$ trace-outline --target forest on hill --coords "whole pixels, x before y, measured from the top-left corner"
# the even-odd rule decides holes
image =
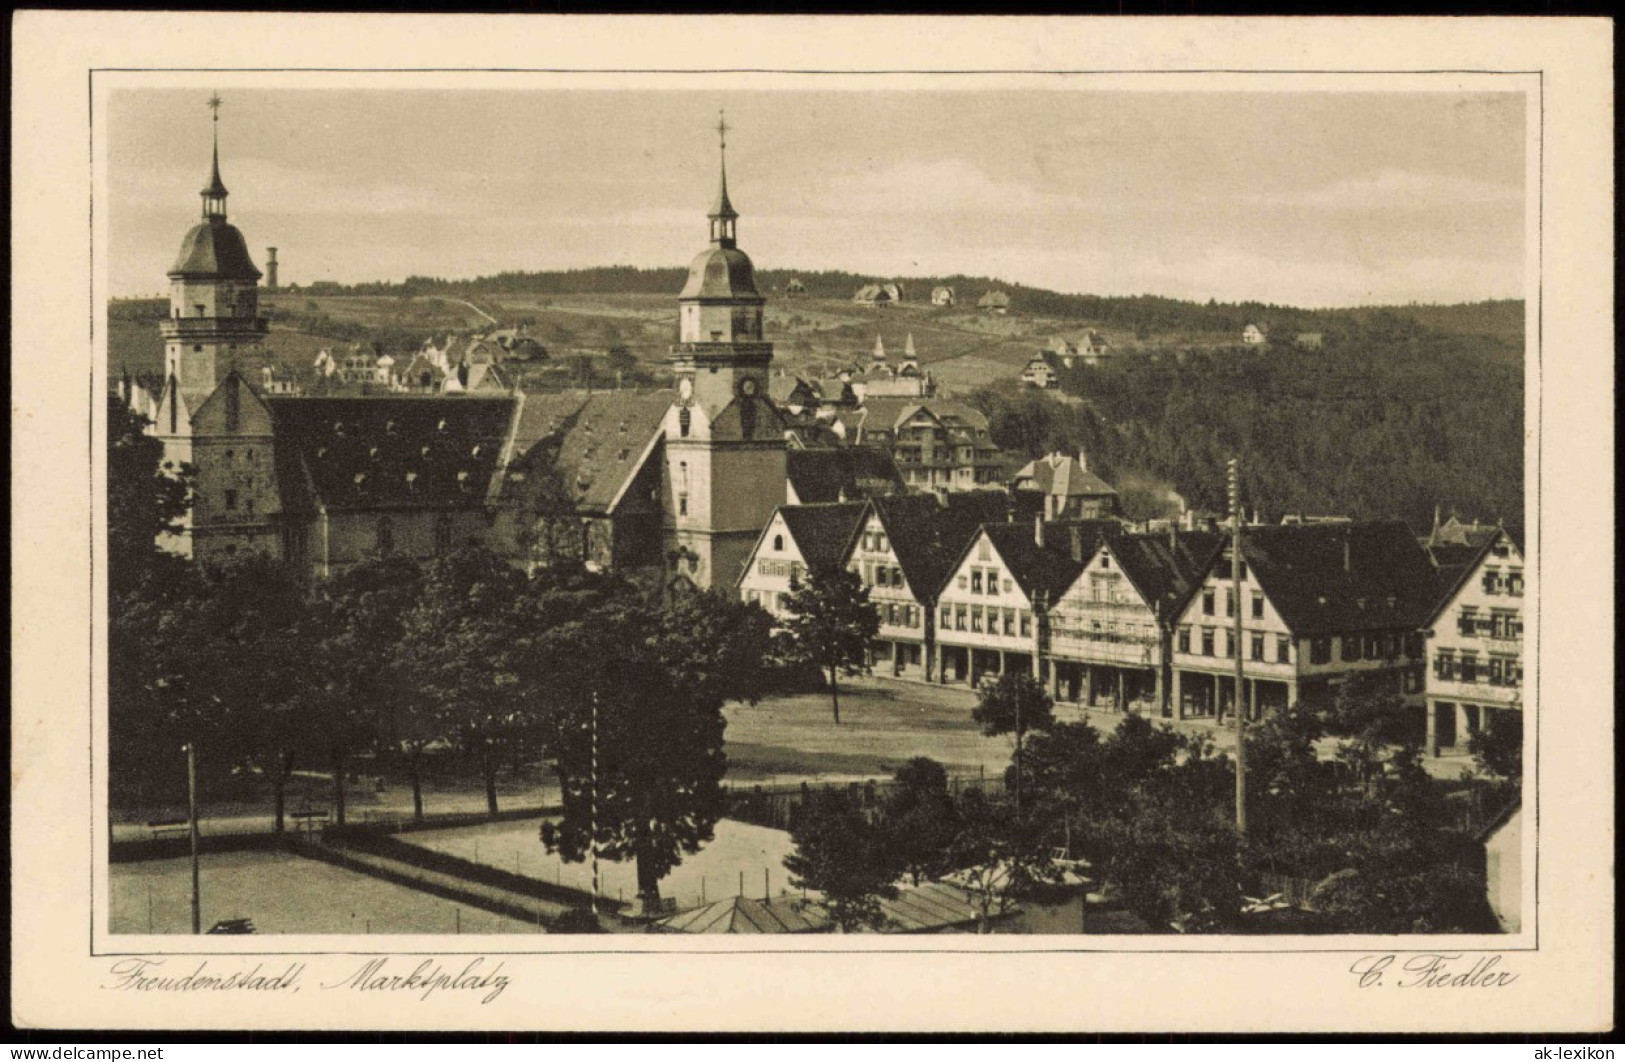
[[[1399,314],[1438,332],[1475,336],[1521,355],[1525,304],[1519,299],[1444,306],[1421,304],[1399,307],[1308,309],[1255,302],[1201,303],[1150,295],[1106,296],[1063,293],[962,274],[926,277],[878,278],[841,271],[756,270],[758,285],[766,296],[783,292],[792,278],[802,281],[809,298],[850,299],[861,285],[880,279],[896,279],[904,288],[906,301],[927,304],[933,287],[953,287],[959,306],[972,306],[981,295],[995,288],[1011,296],[1010,313],[1055,317],[1132,331],[1142,340],[1171,333],[1238,334],[1249,323],[1265,324],[1274,335],[1289,338],[1296,333],[1362,329],[1383,314]],[[563,271],[512,271],[471,279],[409,277],[405,281],[352,284],[321,282],[299,289],[312,295],[401,296],[446,295],[476,299],[479,295],[655,294],[675,297],[686,279],[686,269],[673,267],[648,269],[616,266]]]
[[[1062,388],[1082,401],[1070,403],[1013,383],[990,385],[972,394],[971,401],[989,415],[995,442],[1032,457],[1051,450],[1086,451],[1092,468],[1113,482],[1158,483],[1176,490],[1194,507],[1221,512],[1225,505],[1225,463],[1233,455],[1241,460],[1244,504],[1273,520],[1290,513],[1402,519],[1420,531],[1430,524],[1435,510],[1521,527],[1524,513],[1524,393],[1522,364],[1515,359],[1484,357],[1482,338],[1426,328],[1394,312],[1344,324],[1321,350],[1239,347],[1209,351],[1159,351],[1080,368],[1065,378]]]

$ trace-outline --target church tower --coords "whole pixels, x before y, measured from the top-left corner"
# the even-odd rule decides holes
[[[165,547],[208,563],[251,552],[279,556],[278,519],[281,507],[275,482],[271,412],[255,387],[270,362],[263,347],[268,325],[257,309],[257,285],[261,275],[252,262],[242,233],[226,221],[227,191],[220,176],[218,134],[219,97],[209,99],[215,125],[214,150],[209,181],[202,191],[202,220],[186,233],[177,261],[168,275],[171,283],[171,313],[160,325],[165,347],[165,383],[152,432],[164,444],[166,461],[191,464],[196,475],[194,500],[178,534],[164,541]]]
[[[760,531],[785,498],[786,460],[783,422],[767,394],[772,345],[763,340],[763,297],[757,289],[751,259],[737,247],[737,214],[729,198],[726,177],[726,122],[720,120],[717,128],[722,153],[717,196],[710,212],[710,246],[694,258],[679,298],[679,335],[668,359],[676,378],[677,397],[665,420],[666,491],[666,551],[672,584],[732,590]]]
[[[226,203],[228,192],[220,176],[218,123],[219,99],[217,95],[208,102],[213,113],[214,147],[209,181],[201,192],[202,220],[187,232],[175,263],[169,272],[171,313],[161,326],[165,349],[166,393],[177,390],[185,410],[197,410],[233,369],[257,381],[266,362],[264,344],[268,323],[258,314],[257,295],[261,274],[252,261],[242,232],[227,222]]]

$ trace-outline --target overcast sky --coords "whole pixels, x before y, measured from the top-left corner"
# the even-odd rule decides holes
[[[741,214],[739,240],[760,268],[844,269],[881,277],[965,272],[1071,292],[1268,301],[1308,306],[1522,297],[1525,247],[1525,103],[1522,94],[1268,93],[1182,94],[1091,91],[287,91],[222,90],[221,152],[231,220],[241,228],[263,269],[266,246],[278,246],[282,282],[398,280],[413,274],[451,277],[614,264],[683,266],[703,244],[716,177],[716,110],[728,109],[730,197]],[[204,90],[117,90],[108,99],[111,288],[114,295],[159,294],[207,175],[210,130]]]

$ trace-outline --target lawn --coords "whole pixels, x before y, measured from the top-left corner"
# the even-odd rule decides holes
[[[842,689],[840,726],[835,725],[827,692],[769,699],[755,705],[734,704],[725,709],[729,783],[739,784],[796,782],[803,780],[841,781],[874,777],[889,778],[901,764],[918,755],[937,759],[955,774],[1001,776],[1013,751],[1008,739],[983,737],[970,715],[976,699],[968,690],[909,683],[862,680]]]
[[[201,920],[204,930],[224,919],[250,918],[259,933],[342,934],[492,934],[536,933],[536,926],[326,864],[283,852],[239,852],[205,855],[200,872]],[[190,863],[185,858],[114,864],[108,869],[111,904],[109,931],[116,934],[190,934]]]
[[[781,860],[794,849],[786,832],[725,819],[716,824],[713,838],[697,854],[689,855],[660,883],[662,897],[675,900],[681,910],[742,893],[760,899],[768,889],[774,896],[790,891],[789,876]],[[587,862],[568,863],[544,851],[538,837],[538,820],[529,820],[401,834],[399,840],[419,847],[586,892],[591,892],[591,868]],[[631,902],[638,890],[634,863],[600,862],[600,891],[607,898]]]

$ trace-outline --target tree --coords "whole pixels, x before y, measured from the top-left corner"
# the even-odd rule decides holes
[[[529,625],[541,632],[532,640],[524,683],[540,704],[547,747],[561,779],[564,815],[551,844],[568,860],[581,860],[593,851],[612,861],[636,861],[639,897],[647,911],[659,903],[659,883],[682,859],[708,843],[725,806],[720,783],[725,772],[723,703],[756,695],[769,628],[759,608],[714,594],[662,605],[645,600],[634,586],[607,577],[581,575],[573,585],[549,587],[533,599]]]
[[[992,919],[1008,910],[1015,898],[1030,887],[1056,879],[1057,870],[1044,843],[1041,819],[1030,814],[1022,814],[1011,802],[990,799],[978,789],[966,793],[958,808],[960,827],[949,852],[949,863],[955,870],[955,880],[967,891],[978,911],[978,933],[990,933]]]
[[[818,891],[839,932],[881,927],[886,922],[880,901],[898,895],[893,881],[899,869],[887,844],[887,833],[875,825],[845,793],[820,793],[802,807],[789,832],[796,851],[783,859],[794,886]]]
[[[948,789],[946,772],[941,764],[928,758],[916,757],[899,768],[895,775],[895,789],[884,805],[882,822],[886,845],[902,870],[909,874],[914,884],[940,876],[951,869],[951,851],[960,827],[959,817]]]
[[[868,591],[856,573],[843,568],[813,573],[806,581],[787,596],[784,603],[789,615],[785,624],[807,658],[828,672],[834,722],[840,724],[838,677],[841,673],[856,674],[864,662],[871,642],[879,633],[879,615],[868,599]]]
[[[163,443],[144,431],[151,423],[116,396],[109,396],[107,403],[107,499],[109,590],[116,595],[134,585],[158,567],[164,567],[166,577],[173,578],[178,560],[159,550],[158,536],[177,532],[191,503],[193,472],[191,466],[163,462]]]
[[[1354,677],[1343,686],[1325,718],[1328,733],[1346,738],[1339,748],[1338,755],[1362,781],[1370,781],[1378,773],[1385,750],[1392,746],[1407,744],[1415,739],[1415,712],[1407,706],[1386,675],[1371,674]]]
[[[1003,673],[997,681],[981,690],[979,703],[972,713],[973,718],[981,727],[985,735],[1011,734],[1016,744],[1012,764],[1016,806],[1019,812],[1022,803],[1023,743],[1028,731],[1047,731],[1054,726],[1053,701],[1043,685],[1025,671]]]
[[[530,691],[520,681],[532,634],[520,621],[518,602],[527,578],[501,557],[483,548],[469,548],[438,559],[425,571],[413,605],[402,621],[399,658],[424,710],[433,713],[426,725],[440,736],[452,740],[477,763],[485,786],[488,813],[498,814],[496,776],[504,754],[529,723]]]
[[[1482,725],[1469,738],[1469,749],[1480,769],[1510,782],[1517,782],[1521,777],[1523,742],[1523,717],[1521,711],[1492,711],[1487,712]]]

